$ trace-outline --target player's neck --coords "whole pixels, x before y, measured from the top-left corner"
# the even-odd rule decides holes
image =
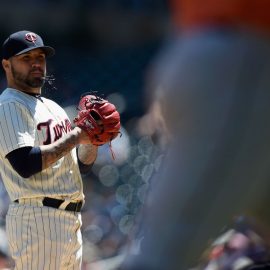
[[[27,94],[34,95],[40,95],[41,93],[41,89],[40,87],[36,88],[26,87],[28,86],[13,84],[11,83],[7,85],[9,86],[7,87],[12,88],[25,93]]]
[[[40,96],[41,95],[41,91],[40,90],[38,91],[26,91],[18,89],[20,90],[20,91],[33,96]]]
[[[24,92],[24,93],[35,97],[39,97],[42,95],[39,93],[40,94],[36,93],[35,93]]]

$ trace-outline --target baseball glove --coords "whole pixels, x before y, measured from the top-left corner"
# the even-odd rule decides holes
[[[86,94],[81,96],[78,107],[79,111],[77,117],[74,118],[74,124],[82,129],[87,132],[93,145],[99,146],[110,142],[117,137],[120,132],[120,116],[114,105],[106,100],[102,98],[95,95],[90,94]]]

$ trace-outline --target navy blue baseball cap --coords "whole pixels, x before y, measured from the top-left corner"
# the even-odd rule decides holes
[[[55,49],[49,46],[45,46],[41,37],[37,34],[30,31],[22,30],[24,31],[19,31],[12,34],[4,41],[2,48],[2,58],[4,59],[8,59],[13,56],[22,54],[34,49],[41,48],[44,52],[47,58],[48,57],[53,56],[55,53]]]

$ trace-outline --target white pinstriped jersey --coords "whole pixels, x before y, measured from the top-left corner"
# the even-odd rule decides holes
[[[18,148],[28,146],[37,146],[45,144],[49,144],[55,141],[71,130],[71,123],[65,111],[57,103],[45,98],[38,98],[14,89],[6,88],[0,96],[0,167],[1,175],[11,200],[13,201],[19,198],[26,198],[41,197],[45,196],[57,198],[67,198],[73,200],[80,200],[84,199],[82,181],[77,162],[76,152],[75,148],[68,154],[56,162],[50,167],[34,175],[27,179],[21,178],[15,170],[14,170],[5,156],[10,152]]]

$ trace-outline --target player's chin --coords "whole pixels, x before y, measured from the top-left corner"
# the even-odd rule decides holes
[[[31,80],[29,80],[28,84],[32,87],[36,88],[37,87],[41,87],[43,86],[45,81],[44,77],[40,77],[42,76],[36,78],[32,78]]]

